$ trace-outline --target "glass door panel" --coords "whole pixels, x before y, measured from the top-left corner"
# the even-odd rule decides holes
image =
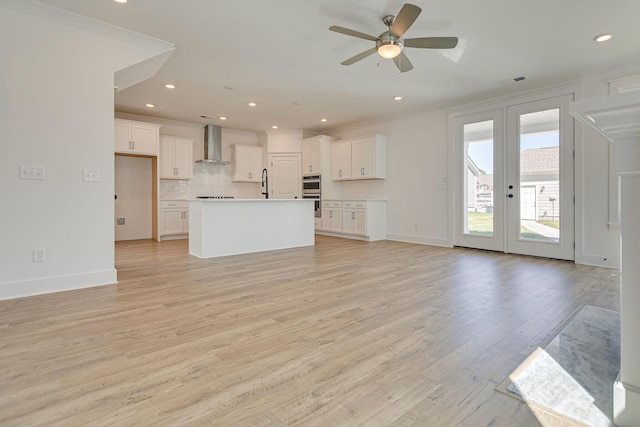
[[[465,151],[463,155],[465,182],[465,205],[462,212],[464,219],[464,233],[473,235],[490,237],[494,236],[493,195],[494,182],[493,177],[494,147],[493,132],[493,120],[465,124],[463,130]]]
[[[461,117],[454,119],[456,145],[455,143],[456,173],[457,180],[455,183],[457,204],[455,218],[456,224],[455,245],[494,250],[504,250],[504,202],[502,193],[504,169],[503,151],[502,110],[494,110],[489,112]],[[498,189],[499,194],[496,198],[495,189]]]
[[[514,106],[507,108],[507,200],[506,248],[508,252],[572,260],[574,259],[574,238],[573,147],[574,143],[573,120],[568,114],[568,105],[573,99],[572,94]]]
[[[520,152],[519,171],[520,194],[519,231],[519,239],[536,241],[559,242],[560,232],[559,204],[560,178],[560,131],[559,126],[560,112],[559,108],[523,114],[519,116],[520,127],[519,132],[519,148]]]

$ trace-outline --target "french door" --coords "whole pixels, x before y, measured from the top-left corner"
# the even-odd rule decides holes
[[[573,120],[568,113],[568,103],[573,100],[573,94],[520,104],[453,118],[452,123],[456,180],[455,195],[454,245],[569,260],[574,260],[574,131]]]

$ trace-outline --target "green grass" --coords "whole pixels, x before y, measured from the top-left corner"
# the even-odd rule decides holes
[[[470,211],[468,214],[468,224],[469,234],[480,236],[493,236],[493,213],[483,213]],[[552,241],[554,240],[534,232],[524,227],[521,227],[520,234],[521,239],[536,240]],[[545,221],[551,223],[554,221]],[[543,220],[538,222],[543,223]]]

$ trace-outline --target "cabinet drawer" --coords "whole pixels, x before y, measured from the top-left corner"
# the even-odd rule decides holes
[[[345,208],[366,208],[366,201],[342,201],[343,205],[341,205]]]
[[[166,201],[160,201],[160,208],[188,208],[188,202],[186,201],[168,201],[164,200]]]
[[[322,207],[325,208],[339,208],[343,206],[343,202],[339,201],[323,201],[322,203]]]

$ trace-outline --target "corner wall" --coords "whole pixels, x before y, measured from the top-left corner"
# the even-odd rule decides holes
[[[0,36],[7,42],[0,44],[0,56],[4,63],[0,70],[0,197],[3,207],[0,211],[0,299],[10,298],[115,283],[114,253],[113,194],[114,190],[113,117],[114,72],[159,54],[158,50],[134,44],[135,34],[108,26],[34,2],[2,0],[0,4]],[[19,166],[36,166],[44,168],[44,180],[19,179]],[[83,168],[99,169],[101,182],[83,182]],[[45,248],[45,262],[33,262],[33,248]],[[109,35],[110,31],[119,35],[132,34],[132,40]]]

